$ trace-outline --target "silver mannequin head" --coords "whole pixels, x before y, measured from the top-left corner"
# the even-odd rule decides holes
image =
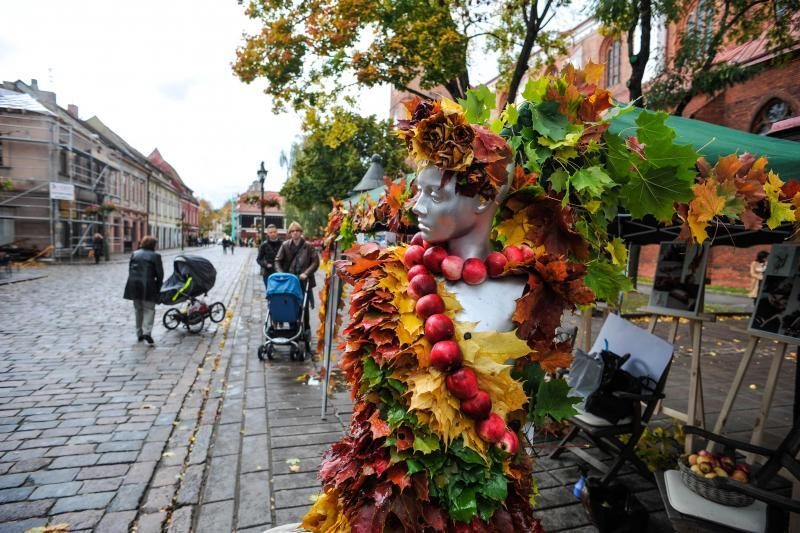
[[[443,172],[435,166],[427,166],[418,174],[416,182],[419,188],[418,196],[412,210],[418,217],[419,227],[424,239],[433,243],[447,242],[451,252],[463,258],[476,257],[483,259],[491,251],[489,236],[495,212],[509,190],[509,184],[504,185],[493,200],[487,201],[479,195],[469,196],[459,194],[456,190],[456,179],[452,178],[442,183]]]

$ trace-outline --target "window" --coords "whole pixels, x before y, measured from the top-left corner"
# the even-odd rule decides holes
[[[687,20],[686,32],[690,43],[694,43],[696,47],[695,56],[702,56],[711,44],[711,40],[713,36],[713,29],[714,8],[712,0],[699,0],[695,9],[691,11]]]
[[[787,102],[776,98],[772,98],[759,111],[755,117],[751,128],[751,132],[761,135],[766,135],[770,130],[774,123],[793,116],[792,110]]]
[[[607,51],[606,64],[606,87],[611,87],[618,84],[620,80],[621,52],[621,43],[618,39],[612,42]]]

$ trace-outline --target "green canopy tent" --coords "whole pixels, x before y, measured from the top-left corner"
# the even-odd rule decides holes
[[[670,116],[666,122],[677,134],[677,142],[691,145],[713,165],[718,157],[734,153],[740,154],[746,151],[756,156],[766,156],[769,161],[769,168],[778,173],[783,181],[790,179],[800,180],[800,142],[761,136],[689,118]],[[635,132],[636,126],[635,122],[642,109],[635,108],[630,112],[622,114],[611,121],[610,131],[626,137]]]

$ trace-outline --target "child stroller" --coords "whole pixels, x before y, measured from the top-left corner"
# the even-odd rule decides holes
[[[166,329],[172,330],[183,324],[190,333],[198,333],[203,330],[205,318],[210,318],[212,322],[219,322],[224,319],[226,312],[223,302],[215,302],[209,305],[199,297],[207,294],[214,285],[216,277],[216,271],[211,262],[201,256],[180,255],[175,258],[173,266],[174,272],[161,287],[160,296],[162,304],[171,305],[184,302],[189,302],[182,309],[174,308],[170,309],[164,314],[162,322]]]
[[[263,327],[265,341],[258,349],[258,358],[263,361],[265,356],[272,361],[274,357],[274,347],[289,345],[291,349],[290,356],[292,360],[303,361],[310,350],[310,331],[304,326],[308,321],[309,314],[307,291],[303,291],[298,277],[290,273],[275,273],[269,276],[267,286],[267,315]]]

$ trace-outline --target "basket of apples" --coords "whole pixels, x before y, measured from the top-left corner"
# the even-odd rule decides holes
[[[750,505],[754,501],[752,497],[743,494],[723,487],[715,478],[726,478],[747,484],[749,480],[749,466],[743,463],[737,464],[732,456],[715,454],[702,449],[695,454],[681,457],[678,461],[679,467],[684,484],[694,492],[709,500],[725,505],[740,507]]]

